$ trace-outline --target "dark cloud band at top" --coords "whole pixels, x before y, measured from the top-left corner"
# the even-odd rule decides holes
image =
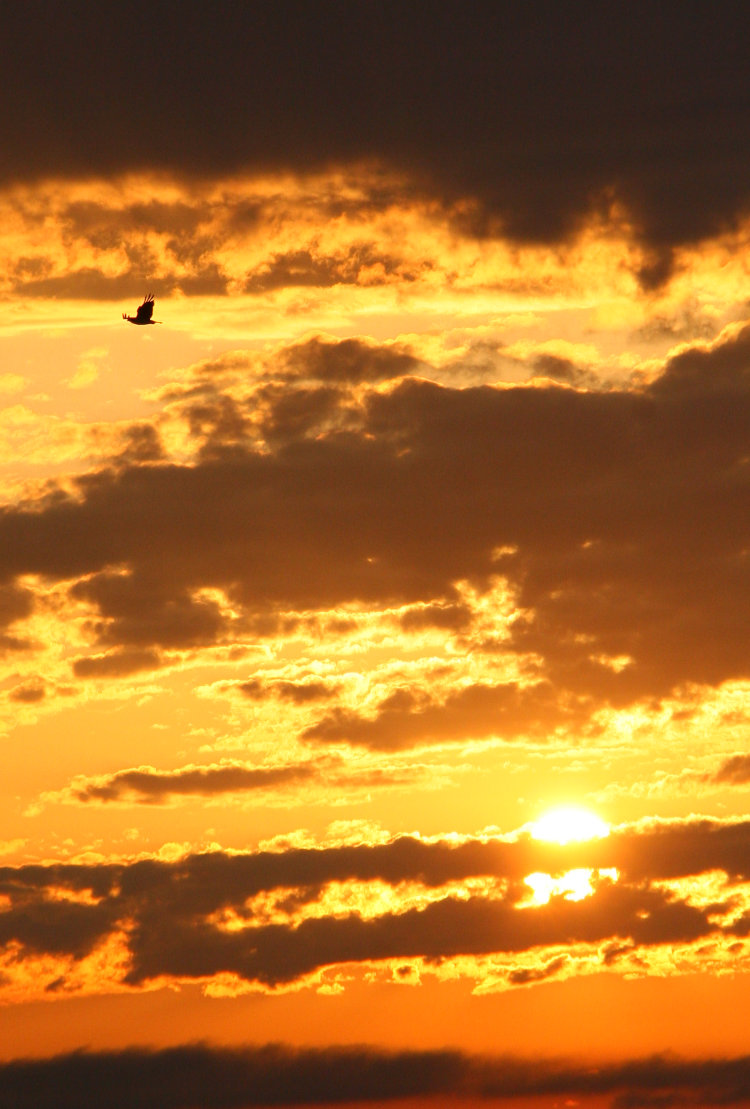
[[[160,170],[199,176],[250,168],[304,171],[374,159],[400,169],[451,207],[457,201],[472,233],[504,232],[521,241],[557,241],[572,233],[582,218],[618,199],[630,209],[635,232],[653,253],[643,280],[655,284],[668,275],[672,248],[724,230],[748,209],[748,77],[741,45],[748,36],[747,12],[739,5],[726,9],[718,21],[705,8],[686,10],[671,3],[620,10],[617,19],[596,5],[540,2],[467,9],[453,0],[433,2],[426,35],[423,8],[415,2],[353,5],[331,0],[311,6],[294,0],[280,7],[228,4],[217,11],[160,0],[134,12],[127,35],[108,12],[79,4],[35,1],[7,11],[6,31],[14,45],[0,84],[5,179]]]

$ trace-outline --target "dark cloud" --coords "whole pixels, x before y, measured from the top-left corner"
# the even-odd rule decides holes
[[[458,738],[496,736],[512,739],[522,735],[550,735],[559,725],[585,720],[585,713],[576,705],[564,706],[557,694],[547,682],[524,687],[508,683],[493,686],[477,683],[450,693],[441,701],[418,689],[404,687],[393,692],[379,705],[374,716],[366,716],[351,710],[336,708],[303,732],[303,738],[323,742],[347,742],[376,749],[391,750],[432,742],[449,741]]]
[[[381,1102],[418,1097],[430,1104],[456,1098],[497,1099],[612,1097],[613,1107],[731,1105],[744,1103],[750,1091],[750,1060],[747,1056],[691,1060],[661,1056],[593,1066],[543,1058],[529,1061],[508,1056],[474,1056],[454,1050],[409,1050],[392,1052],[370,1047],[298,1048],[276,1044],[230,1049],[195,1044],[156,1050],[139,1048],[118,1052],[77,1052],[45,1059],[12,1061],[0,1064],[0,1106],[24,1109],[79,1109],[80,1105],[104,1102],[113,1109],[193,1109],[243,1109],[247,1106],[314,1105]]]
[[[625,206],[647,252],[641,277],[650,286],[667,277],[675,247],[730,228],[748,209],[748,80],[742,47],[748,32],[747,12],[735,5],[718,23],[706,12],[692,12],[688,20],[673,3],[625,13],[613,21],[605,10],[586,6],[573,15],[551,3],[491,6],[476,12],[450,0],[432,4],[429,34],[425,33],[423,12],[416,4],[343,5],[335,1],[262,12],[234,4],[217,15],[192,8],[188,19],[165,0],[149,8],[149,33],[123,36],[105,11],[82,14],[77,4],[34,0],[8,14],[8,33],[17,44],[0,84],[5,179],[155,170],[202,177],[248,169],[303,171],[374,160],[402,172],[479,235],[501,230],[519,241],[557,241],[572,233],[590,211],[606,213],[614,200]],[[180,211],[153,212],[157,224],[182,224]]]
[[[106,654],[75,659],[72,668],[76,678],[112,679],[125,677],[147,670],[158,669],[162,664],[162,659],[157,651],[146,649],[120,649]]]
[[[404,268],[400,261],[377,250],[372,244],[362,244],[349,248],[346,252],[332,256],[317,256],[309,249],[300,249],[282,254],[276,254],[248,275],[244,284],[244,291],[250,293],[264,293],[287,287],[332,287],[339,284],[356,284],[374,285],[385,284],[397,277],[400,282],[414,280],[415,275]]]
[[[179,253],[180,261],[194,260],[203,243],[200,236],[201,226],[211,216],[211,206],[206,202],[193,198],[191,203],[150,200],[113,206],[100,201],[88,200],[75,200],[63,206],[61,214],[67,241],[71,243],[83,238],[96,249],[108,251],[121,246],[124,237],[134,234],[154,233],[167,235],[169,242],[177,254],[178,245],[186,252],[190,243],[190,253]]]
[[[195,271],[179,278],[175,282],[176,287],[187,296],[223,296],[228,294],[229,288],[229,278],[217,262],[208,260],[203,264],[197,267]]]
[[[542,354],[533,359],[534,377],[546,377],[566,383],[578,385],[592,385],[592,375],[569,359],[549,354]]]
[[[263,700],[273,697],[300,705],[315,701],[328,699],[335,695],[338,688],[338,683],[329,683],[319,680],[303,680],[295,682],[282,680],[270,680],[252,679],[238,684],[237,688],[247,697],[254,700]]]
[[[713,777],[713,781],[734,785],[742,785],[750,781],[750,755],[741,754],[730,757],[723,762]]]
[[[208,797],[228,793],[270,790],[308,780],[319,773],[314,767],[307,765],[272,767],[249,767],[245,765],[221,765],[223,766],[190,767],[172,771],[158,771],[152,768],[140,768],[119,771],[104,780],[93,781],[72,790],[73,796],[80,801],[114,801],[134,797],[137,802],[161,803],[173,796],[200,795]]]
[[[165,455],[159,434],[156,428],[148,423],[143,422],[129,425],[121,434],[121,448],[116,458],[117,462],[124,465],[130,465],[163,460]]]
[[[20,899],[20,903],[0,914],[0,943],[7,945],[19,944],[26,955],[55,955],[81,959],[88,955],[112,930],[116,922],[116,906],[111,903],[89,905],[41,897]]]
[[[251,427],[248,416],[241,405],[229,396],[206,387],[202,392],[201,398],[186,404],[183,415],[189,425],[191,436],[201,444],[201,451],[204,457],[219,455],[247,442]]]
[[[1,939],[19,945],[18,959],[45,951],[79,960],[115,933],[129,950],[129,965],[122,970],[123,981],[135,986],[164,976],[191,979],[229,973],[270,988],[300,980],[329,965],[390,960],[440,961],[462,956],[515,955],[550,948],[555,953],[540,962],[541,974],[559,972],[560,944],[579,943],[597,946],[603,965],[612,965],[615,951],[627,954],[629,967],[639,952],[655,945],[694,945],[711,938],[741,939],[750,934],[748,916],[726,917],[737,910],[733,886],[749,879],[750,823],[688,822],[643,829],[624,829],[605,840],[564,846],[523,839],[425,843],[407,836],[385,844],[272,852],[192,855],[172,863],[145,859],[128,864],[0,867],[0,891],[8,900],[0,921]],[[329,883],[387,881],[397,894],[401,883],[418,883],[434,892],[424,905],[367,916],[355,911],[296,915],[327,887]],[[593,868],[593,894],[575,902],[559,895],[535,907],[519,907],[519,901],[528,891],[522,877],[535,872],[562,874],[575,867]],[[688,895],[664,888],[663,881],[718,871],[726,875],[725,892],[712,902],[692,903]],[[486,877],[486,888],[457,897],[450,883]],[[227,930],[220,921],[230,911],[244,926]],[[159,775],[149,775],[129,784],[149,789]],[[257,917],[251,901],[260,892],[267,894]],[[620,872],[617,881],[596,874],[614,867]],[[515,968],[519,985],[531,980],[523,968]],[[268,918],[269,894],[275,891],[275,915]]]
[[[108,776],[96,777],[88,780],[79,778],[64,792],[63,797],[79,802],[123,802],[127,804],[164,804],[176,797],[201,796],[208,798],[232,794],[273,794],[280,791],[288,798],[293,787],[313,782],[322,788],[327,786],[339,792],[346,789],[391,788],[415,783],[421,768],[375,768],[345,772],[339,760],[327,759],[306,763],[255,767],[242,763],[226,763],[209,766],[191,766],[165,771],[142,767],[118,771]]]
[[[520,968],[509,973],[508,980],[512,985],[527,985],[546,980],[554,976],[568,964],[568,956],[561,955],[538,967],[528,968]]]
[[[280,443],[308,435],[318,435],[328,420],[333,427],[341,425],[346,396],[344,392],[335,387],[325,386],[298,387],[292,390],[283,385],[268,385],[258,391],[257,397],[266,406],[261,421],[262,432],[269,442]]]
[[[744,326],[714,343],[681,350],[650,385],[602,392],[554,386],[447,388],[403,373],[414,364],[405,352],[363,343],[312,342],[279,355],[280,373],[352,380],[399,377],[389,388],[368,388],[357,402],[286,383],[267,411],[286,434],[259,443],[248,405],[215,389],[189,402],[185,414],[200,450],[195,463],[134,461],[80,476],[74,495],[51,489],[40,500],[0,510],[0,569],[9,624],[31,611],[30,593],[14,581],[27,574],[72,582],[71,595],[99,610],[87,627],[94,648],[128,651],[200,648],[244,634],[275,634],[327,609],[349,604],[373,608],[407,606],[406,625],[421,612],[444,624],[463,623],[461,582],[482,591],[504,577],[518,611],[501,644],[525,665],[524,685],[457,691],[438,702],[381,707],[377,724],[347,716],[328,721],[339,736],[342,723],[372,745],[403,745],[410,728],[416,741],[446,731],[437,718],[476,728],[475,701],[491,699],[510,731],[556,727],[607,704],[619,706],[672,694],[691,684],[715,685],[750,675],[750,601],[746,499],[747,440],[750,433],[750,327]],[[207,589],[224,591],[227,608]],[[392,731],[409,715],[401,739]]]
[[[16,633],[13,629],[13,625],[31,616],[35,606],[33,594],[27,587],[11,583],[0,588],[0,655],[6,652],[29,651],[33,646],[31,640]]]
[[[410,351],[399,346],[381,346],[356,338],[333,341],[315,337],[291,347],[282,355],[282,367],[294,377],[336,384],[355,384],[388,380],[412,374],[419,370],[421,363]]]
[[[37,703],[43,700],[46,694],[46,688],[42,681],[37,679],[25,683],[14,688],[9,694],[9,700],[23,704],[32,704]]]
[[[24,296],[49,298],[95,300],[120,300],[141,294],[143,286],[151,280],[149,276],[150,265],[113,276],[92,266],[61,275],[52,275],[15,282],[14,292]],[[173,279],[159,278],[159,287],[161,296],[173,291],[176,283]]]
[[[30,590],[19,585],[11,584],[0,588],[0,629],[5,630],[18,621],[26,618],[32,614],[34,608],[33,595]]]
[[[18,280],[14,283],[13,292],[22,296],[49,298],[93,300],[123,300],[142,296],[144,288],[153,283],[153,271],[155,267],[153,260],[146,260],[142,265],[130,268],[119,274],[112,275],[94,267],[87,267],[64,274]],[[185,275],[160,273],[158,281],[159,296],[163,298],[177,291],[189,296],[203,296],[226,295],[228,288],[228,278],[221,270],[217,263],[210,261],[195,272]]]
[[[105,646],[118,646],[122,644],[129,648],[142,649],[157,645],[174,648],[183,648],[212,643],[221,637],[227,626],[227,620],[216,601],[192,596],[186,591],[177,596],[164,581],[128,574],[109,573],[105,571],[78,583],[70,589],[74,598],[96,604],[105,619],[94,623],[93,628],[97,642]]]
[[[164,297],[176,292],[190,295],[225,295],[229,280],[216,260],[216,250],[225,244],[229,229],[220,230],[210,222],[216,216],[212,206],[193,194],[188,202],[163,203],[159,201],[111,204],[106,199],[66,202],[63,195],[50,196],[46,217],[61,238],[58,250],[54,249],[55,233],[51,231],[51,244],[36,257],[19,257],[9,269],[10,288],[15,295],[76,299],[129,300],[154,286],[154,274],[158,274],[158,296]],[[37,197],[16,200],[17,215],[30,227],[38,223]],[[60,271],[59,248],[66,252],[67,262]],[[112,273],[112,260],[119,255],[122,259],[116,273]],[[108,258],[104,265],[89,261],[93,249],[96,259]],[[75,264],[82,252],[87,264]]]
[[[472,619],[472,613],[469,606],[457,603],[449,604],[448,603],[426,605],[411,609],[404,613],[399,619],[399,623],[404,631],[420,631],[431,628],[444,629],[449,631],[458,632],[468,630]]]
[[[743,882],[750,876],[750,863],[745,854],[750,825],[747,821],[721,823],[707,820],[656,823],[645,828],[640,836],[633,836],[626,831],[616,832],[606,840],[582,849],[586,858],[602,858],[604,854],[613,861],[604,865],[617,867],[629,881],[639,882],[660,876],[665,879],[684,878],[694,874],[717,870],[723,871],[731,882]],[[640,850],[647,844],[647,852]]]
[[[162,913],[142,915],[128,938],[133,959],[125,981],[134,985],[165,975],[198,979],[226,972],[272,987],[294,982],[324,967],[336,964],[414,958],[440,961],[458,956],[515,953],[562,942],[598,944],[613,937],[633,939],[636,944],[687,943],[711,936],[719,930],[708,916],[729,907],[726,903],[699,909],[660,891],[612,886],[603,886],[595,896],[578,901],[558,899],[537,911],[520,912],[511,899],[460,898],[446,897],[421,908],[364,918],[355,912],[343,917],[309,917],[294,925],[266,924],[241,932],[226,932],[202,923],[166,919]]]

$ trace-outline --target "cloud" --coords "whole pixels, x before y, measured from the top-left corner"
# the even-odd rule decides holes
[[[510,1056],[477,1056],[454,1050],[407,1050],[395,1052],[364,1046],[320,1048],[299,1048],[278,1044],[236,1048],[222,1048],[191,1044],[158,1050],[134,1048],[119,1052],[78,1052],[42,1059],[10,1061],[0,1065],[0,1105],[23,1109],[73,1109],[85,1101],[104,1101],[114,1109],[125,1109],[135,1104],[145,1109],[189,1109],[198,1103],[206,1109],[243,1109],[247,1106],[306,1105],[383,1102],[418,1097],[428,1103],[460,1098],[514,1100],[547,1097],[578,1099],[610,1097],[614,1107],[738,1105],[746,1101],[750,1087],[750,1058],[743,1056],[714,1059],[688,1059],[661,1056],[593,1066],[568,1061],[536,1059],[532,1062]]]
[[[56,274],[35,278],[26,278],[16,283],[16,292],[29,297],[53,298],[77,300],[120,300],[128,298],[149,279],[146,266],[116,275],[108,274],[95,267],[85,267],[66,274]],[[172,291],[176,283],[162,277],[160,281],[160,292],[164,295]]]
[[[390,257],[369,244],[359,244],[349,248],[344,254],[332,257],[316,256],[308,249],[300,249],[283,254],[277,253],[247,276],[243,290],[248,293],[263,293],[289,287],[331,287],[338,284],[373,285],[386,284],[393,281],[406,282],[415,279],[398,259]]]
[[[335,695],[337,688],[337,684],[315,679],[298,681],[276,680],[265,681],[257,678],[236,684],[236,688],[240,690],[243,695],[252,700],[262,700],[273,697],[300,705],[315,701],[328,699]]]
[[[29,588],[13,583],[0,587],[0,653],[32,650],[33,644],[29,639],[16,633],[14,626],[32,615],[34,608],[34,594]]]
[[[399,622],[404,631],[420,631],[433,628],[445,629],[456,633],[468,630],[471,623],[472,612],[469,606],[461,603],[422,604],[405,612],[399,618]]]
[[[0,589],[0,629],[5,630],[18,621],[28,617],[33,610],[33,593],[21,585],[7,585]]]
[[[294,378],[309,379],[331,384],[355,384],[393,379],[418,372],[422,364],[409,350],[397,345],[380,346],[372,342],[357,338],[335,341],[318,336],[293,345],[281,354],[281,364],[284,370]]]
[[[649,382],[596,391],[548,385],[451,388],[413,375],[416,361],[403,349],[356,341],[313,340],[269,356],[262,382],[220,390],[217,375],[200,401],[194,394],[170,409],[170,419],[186,421],[196,453],[186,461],[165,459],[161,439],[136,428],[117,463],[80,475],[73,485],[0,510],[0,577],[5,583],[6,627],[13,629],[32,609],[32,577],[68,583],[70,600],[90,611],[80,629],[92,652],[75,663],[77,676],[158,661],[163,650],[193,651],[300,627],[331,610],[389,611],[404,629],[418,631],[422,621],[459,633],[474,651],[502,651],[517,667],[505,683],[477,680],[473,690],[406,692],[411,701],[382,702],[373,718],[340,706],[319,722],[312,738],[344,738],[377,748],[491,733],[492,713],[507,734],[551,733],[609,706],[617,708],[750,676],[747,537],[743,528],[747,437],[750,431],[750,326],[733,327],[713,342],[681,348]],[[499,581],[515,616],[505,614],[494,636],[464,608],[467,584],[477,593],[477,610]],[[330,392],[307,383],[321,378],[338,383]],[[273,371],[282,374],[274,392],[267,392]]]
[[[8,695],[10,700],[21,704],[32,704],[37,703],[43,700],[46,694],[46,688],[43,682],[38,679],[33,679],[15,687]]]
[[[505,900],[445,897],[422,908],[386,913],[366,920],[354,912],[344,917],[309,917],[293,926],[273,923],[252,928],[249,932],[223,932],[197,922],[191,924],[146,914],[135,925],[130,941],[132,963],[125,980],[133,986],[165,975],[198,979],[228,972],[272,988],[298,981],[326,966],[409,958],[441,961],[462,956],[488,956],[495,953],[516,953],[561,942],[599,944],[615,935],[629,937],[637,944],[687,943],[713,935],[717,930],[705,911],[674,899],[666,893],[613,887],[601,889],[596,897],[577,902],[564,900],[526,915]]]
[[[152,650],[124,649],[100,655],[79,658],[74,660],[72,667],[74,676],[83,679],[113,679],[125,677],[147,670],[158,669],[162,664],[162,659],[158,652]]]
[[[509,973],[508,978],[509,983],[513,985],[525,985],[546,980],[556,975],[567,964],[568,956],[562,955],[552,959],[547,963],[539,967],[529,968],[520,968]]]
[[[750,781],[750,756],[741,754],[732,756],[724,761],[713,776],[712,780],[718,783],[724,783],[732,785],[742,785]]]
[[[216,601],[191,595],[187,590],[176,596],[166,582],[130,574],[112,573],[104,571],[74,585],[70,591],[73,598],[95,603],[108,620],[95,626],[97,641],[104,645],[145,648],[158,644],[165,647],[178,648],[213,643],[220,639],[228,622]]]
[[[244,765],[223,765],[204,767],[188,767],[173,771],[158,771],[151,767],[122,770],[101,781],[93,781],[73,789],[73,796],[80,801],[114,801],[134,795],[137,802],[162,802],[172,796],[197,795],[208,796],[236,792],[269,790],[308,779],[316,773],[311,766],[251,767]]]
[[[261,25],[242,7],[216,18],[199,12],[188,22],[175,21],[172,6],[158,2],[150,8],[150,36],[172,44],[168,55],[153,56],[148,37],[120,38],[104,13],[91,13],[84,40],[74,12],[56,3],[54,20],[39,19],[39,4],[19,6],[10,19],[9,32],[20,45],[3,76],[0,99],[8,129],[5,179],[125,174],[150,169],[199,180],[245,169],[297,173],[368,162],[393,168],[475,234],[501,233],[523,242],[557,242],[573,234],[587,216],[625,209],[632,231],[644,246],[643,283],[651,286],[668,276],[675,248],[730,229],[747,210],[746,77],[739,46],[748,30],[746,13],[738,8],[710,30],[702,18],[676,23],[661,7],[626,18],[626,33],[596,10],[574,26],[557,9],[493,8],[469,15],[459,4],[442,2],[434,7],[430,36],[424,35],[420,14],[393,7],[384,16],[369,9],[298,11],[291,22],[280,13],[268,13]],[[141,215],[185,236],[180,208],[151,212],[145,203]]]
[[[110,774],[87,776],[79,775],[63,790],[42,794],[42,802],[86,804],[92,802],[107,803],[163,805],[185,797],[233,797],[237,800],[250,793],[262,804],[294,804],[298,802],[298,790],[313,785],[316,793],[305,795],[305,804],[330,803],[332,794],[338,796],[382,788],[412,786],[417,782],[425,787],[425,766],[400,764],[392,767],[364,765],[347,769],[339,759],[321,759],[307,762],[257,766],[226,760],[218,764],[181,766],[175,770],[157,770],[152,766],[136,766]],[[25,702],[41,700],[35,685],[11,693],[11,700]],[[433,785],[437,780],[437,769],[430,767],[429,774]]]
[[[605,840],[562,846],[529,840],[472,839],[428,842],[406,836],[384,843],[324,848],[289,848],[275,852],[193,854],[171,862],[145,858],[129,863],[91,863],[0,867],[0,891],[7,899],[0,921],[0,938],[16,947],[6,973],[20,972],[25,960],[45,953],[68,963],[52,965],[50,981],[113,942],[122,951],[115,963],[97,963],[98,989],[167,979],[206,980],[227,974],[266,990],[301,983],[328,967],[420,959],[426,970],[453,963],[458,973],[487,975],[465,959],[494,959],[496,977],[507,986],[524,985],[554,973],[576,973],[576,963],[559,958],[574,948],[581,970],[620,965],[611,952],[633,973],[648,965],[649,952],[665,947],[681,952],[675,968],[701,966],[709,938],[717,952],[717,967],[744,966],[733,945],[750,934],[749,822],[688,821],[653,827],[622,829]],[[538,872],[560,875],[582,866],[591,870],[592,893],[578,901],[555,895],[543,904],[530,904],[525,876]],[[112,779],[112,788],[211,788],[211,782],[160,778],[152,773],[127,772]],[[724,871],[713,898],[695,897],[681,879]],[[383,900],[383,883],[391,888],[390,900]]]
[[[426,769],[420,766],[400,765],[393,767],[364,766],[347,769],[339,759],[327,759],[273,766],[257,766],[226,760],[217,765],[190,765],[171,770],[161,770],[148,766],[123,769],[110,774],[88,777],[80,775],[64,790],[43,793],[41,801],[53,803],[107,803],[163,805],[173,803],[176,799],[201,797],[239,800],[250,794],[261,804],[281,804],[290,806],[299,802],[299,790],[313,785],[316,792],[306,791],[305,804],[330,803],[332,793],[337,797],[382,788],[412,787],[416,781],[424,786]],[[431,784],[438,780],[438,771],[430,767]],[[39,698],[12,695],[10,699],[31,701]]]
[[[68,956],[79,961],[91,953],[95,946],[105,938],[115,923],[113,904],[84,905],[71,902],[37,899],[29,899],[0,916],[0,942],[12,949],[15,944],[21,945],[26,956],[42,954]]]
[[[351,710],[336,708],[302,733],[304,739],[326,742],[346,742],[375,749],[393,750],[425,743],[491,736],[513,739],[523,735],[550,735],[561,723],[569,724],[584,716],[575,707],[565,708],[547,682],[523,687],[511,682],[493,686],[475,682],[470,685],[449,693],[441,703],[425,692],[409,687],[395,690],[378,706],[375,716],[366,716]]]

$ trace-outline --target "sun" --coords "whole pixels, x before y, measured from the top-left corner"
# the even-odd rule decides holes
[[[533,838],[563,845],[568,843],[606,837],[610,830],[606,822],[595,814],[585,809],[573,806],[567,806],[551,810],[530,825],[530,831]]]

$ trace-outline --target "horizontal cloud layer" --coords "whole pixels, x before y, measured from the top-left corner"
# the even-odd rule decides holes
[[[127,864],[67,864],[0,868],[0,893],[6,901],[0,916],[0,938],[12,953],[4,968],[10,978],[28,961],[51,955],[57,959],[47,989],[78,988],[75,966],[99,950],[98,970],[88,989],[114,984],[137,986],[153,980],[232,978],[264,989],[299,983],[329,967],[415,960],[425,968],[468,958],[501,960],[480,970],[467,964],[462,972],[494,980],[497,986],[523,985],[557,973],[575,973],[574,953],[583,970],[621,965],[633,973],[652,950],[668,945],[700,965],[698,945],[712,938],[717,965],[742,967],[743,939],[750,933],[749,867],[750,823],[694,821],[619,831],[606,839],[563,846],[528,839],[428,841],[405,837],[379,844],[243,854],[210,853],[168,862],[147,859]],[[585,870],[587,886],[576,898],[561,892],[543,901],[531,901],[529,875],[565,876]],[[109,965],[101,953],[114,943],[120,954]],[[718,872],[721,876],[707,898],[704,879]]]
[[[242,1109],[247,1106],[318,1105],[420,1098],[438,1102],[447,1098],[498,1099],[609,1097],[618,1109],[641,1109],[657,1103],[678,1106],[743,1104],[750,1095],[750,1057],[690,1060],[659,1057],[593,1067],[557,1061],[480,1057],[452,1050],[387,1052],[367,1047],[315,1049],[299,1049],[277,1045],[231,1049],[192,1045],[155,1051],[136,1049],[120,1052],[68,1054],[46,1059],[13,1062],[0,1065],[0,1107],[27,1109],[73,1109],[85,1102],[105,1101],[113,1109],[194,1109]]]
[[[643,280],[656,283],[669,272],[672,248],[729,227],[747,208],[747,76],[740,49],[748,30],[745,10],[733,7],[718,23],[705,13],[684,21],[670,4],[622,16],[627,29],[596,8],[573,20],[555,4],[504,6],[469,12],[459,4],[442,0],[432,6],[429,35],[424,33],[423,14],[415,5],[294,5],[292,13],[231,6],[217,15],[196,11],[182,21],[167,2],[150,5],[147,32],[123,35],[105,12],[88,12],[83,36],[78,12],[60,3],[19,5],[8,17],[8,33],[17,44],[0,85],[7,153],[3,171],[8,179],[161,170],[197,177],[247,168],[302,171],[365,161],[387,163],[455,211],[475,235],[499,229],[519,241],[561,240],[593,211],[606,214],[616,204],[627,208],[634,231],[653,253]],[[170,50],[154,53],[152,43],[169,42]]]
[[[134,430],[132,451],[38,498],[0,510],[0,564],[5,649],[29,649],[22,622],[33,612],[33,582],[60,583],[71,603],[90,615],[77,626],[90,648],[72,664],[79,679],[116,678],[166,664],[170,652],[189,652],[312,627],[322,613],[339,620],[390,609],[404,633],[417,634],[430,627],[461,637],[477,656],[499,654],[516,665],[502,681],[403,689],[364,709],[346,702],[335,686],[244,683],[248,701],[271,691],[297,705],[329,693],[340,700],[304,725],[307,740],[389,748],[471,737],[545,735],[591,722],[598,709],[678,694],[691,684],[713,686],[750,676],[746,447],[750,426],[750,329],[746,326],[676,353],[652,381],[596,391],[550,384],[454,388],[414,375],[426,367],[402,349],[354,340],[306,342],[263,360],[242,357],[257,376],[238,386],[239,356],[195,370],[194,384],[169,390],[170,420],[187,428],[194,455],[182,461],[143,443],[142,424]],[[501,582],[515,615],[497,610],[494,635],[466,603],[467,582],[480,602]]]

